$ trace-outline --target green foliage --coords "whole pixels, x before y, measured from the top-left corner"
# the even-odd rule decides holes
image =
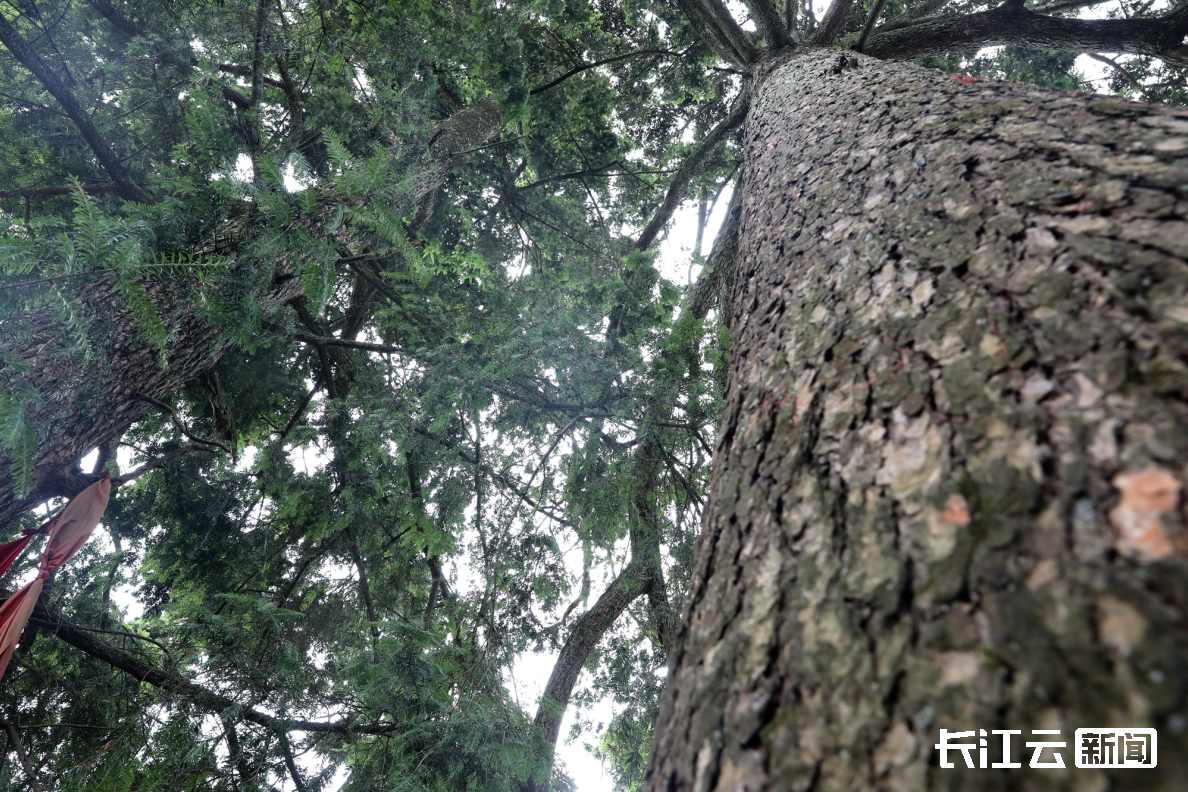
[[[36,431],[28,415],[28,408],[40,404],[41,400],[38,393],[25,383],[20,383],[16,388],[0,392],[0,442],[10,459],[10,470],[17,496],[22,498],[27,495],[31,486],[35,466],[37,446]]]

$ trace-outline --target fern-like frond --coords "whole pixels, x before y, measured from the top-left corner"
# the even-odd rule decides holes
[[[27,414],[27,408],[40,402],[40,398],[33,388],[22,382],[23,387],[6,390],[0,394],[0,442],[10,458],[10,472],[17,498],[24,498],[31,488],[35,469],[37,446],[36,431]]]

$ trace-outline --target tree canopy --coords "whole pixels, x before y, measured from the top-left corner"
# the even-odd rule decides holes
[[[112,0],[12,0],[0,7],[0,206],[0,431],[5,534],[36,525],[105,468],[118,483],[98,537],[55,577],[6,675],[0,701],[10,751],[0,778],[16,787],[29,772],[52,788],[102,790],[320,789],[345,776],[345,789],[514,789],[543,774],[578,672],[591,671],[576,701],[612,697],[619,711],[597,744],[621,788],[638,787],[703,510],[723,378],[740,131],[761,51],[834,43],[967,75],[1085,90],[1072,59],[1083,51],[1109,62],[1110,89],[1134,98],[1184,104],[1188,7],[1124,1],[1096,22],[1076,19],[1084,0],[1041,4],[878,0],[820,8],[749,0],[736,19],[716,0],[509,0],[497,3],[414,0],[186,0],[170,4]],[[656,269],[656,244],[683,203],[700,219],[691,264],[701,276],[684,290]],[[558,668],[538,712],[508,695],[507,671],[522,652],[559,652]],[[713,253],[702,239],[708,213],[731,204]],[[36,566],[31,552],[13,575]]]

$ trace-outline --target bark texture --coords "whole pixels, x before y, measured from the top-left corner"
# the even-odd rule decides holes
[[[756,88],[746,133],[745,191],[732,321],[729,381],[706,522],[656,732],[646,785],[649,790],[1187,789],[1188,573],[1180,484],[1188,473],[1188,112],[1104,97],[1061,94],[1019,84],[962,82],[911,66],[822,51],[784,59]],[[1156,726],[1161,736],[1157,771],[1073,769],[1073,730],[1093,726]],[[1013,752],[1021,770],[941,770],[933,748],[940,729],[1023,729]],[[1068,770],[1029,769],[1031,729],[1059,729]]]
[[[126,299],[116,290],[114,276],[101,276],[79,292],[79,300],[88,310],[92,328],[99,327],[109,334],[105,344],[97,350],[98,362],[84,368],[72,358],[54,353],[65,330],[47,308],[0,328],[0,342],[13,357],[33,366],[28,378],[45,401],[45,406],[29,412],[38,429],[38,453],[33,484],[27,498],[16,498],[7,455],[0,450],[0,529],[51,496],[73,497],[97,478],[78,469],[81,457],[95,447],[116,442],[130,426],[155,408],[140,395],[163,401],[182,384],[215,365],[227,345],[215,343],[219,330],[206,321],[192,301],[190,283],[181,280],[167,281],[152,288],[155,303],[166,326],[176,335],[168,354],[168,367],[161,367],[153,350],[142,340],[136,320],[125,307]],[[300,280],[292,277],[276,283],[265,297],[265,304],[278,305],[301,294]]]

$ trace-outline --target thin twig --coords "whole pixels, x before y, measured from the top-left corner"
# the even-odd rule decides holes
[[[106,273],[115,271],[112,269],[105,269],[88,272],[78,273],[74,273],[9,284],[0,285],[0,291],[55,282],[75,277],[87,276]]]
[[[567,425],[555,436],[552,442],[526,484],[525,489],[530,490],[536,476],[545,466],[552,453],[561,440],[577,422],[585,416],[577,415],[571,419]]]
[[[504,140],[495,141],[495,142],[474,148],[456,152],[452,152],[451,156],[459,156],[495,147],[509,143],[517,142],[531,136],[526,134]]]
[[[71,185],[56,187],[32,188],[22,188],[0,191],[0,198],[16,196],[31,197],[37,197],[63,195],[73,193],[80,189],[84,192],[90,194],[108,194],[116,191],[119,186],[114,183],[107,183],[93,184],[77,186]]]
[[[33,792],[43,792],[37,781],[35,771],[31,766],[20,738],[19,730],[5,719],[0,718],[0,728],[4,729],[17,755],[18,760],[26,776],[29,787]]]
[[[1097,53],[1086,53],[1090,58],[1106,64],[1110,66],[1119,74],[1135,87],[1140,89],[1145,87],[1133,74],[1114,60]]]
[[[323,337],[294,333],[293,338],[308,344],[315,346],[319,345],[336,346],[388,354],[409,355],[409,351],[395,346],[343,339],[331,336]]]
[[[590,63],[577,66],[554,80],[542,86],[530,90],[528,95],[536,95],[547,91],[564,81],[586,70],[631,58],[643,54],[652,54],[680,56],[684,53],[667,50],[658,50],[644,49],[621,55],[614,56]]]
[[[116,486],[126,484],[147,473],[160,468],[173,459],[193,451],[202,451],[208,453],[216,453],[209,447],[196,444],[192,444],[180,448],[168,453],[137,468],[130,473],[112,478],[112,484]]]
[[[24,105],[30,108],[47,112],[69,120],[69,116],[46,105],[18,98],[4,92],[0,92],[0,97],[6,98],[19,104]]]
[[[320,389],[320,385],[316,384],[314,386],[304,398],[278,437],[278,441],[283,441],[295,427],[300,419],[303,417],[308,406],[313,397]]]
[[[168,412],[174,424],[181,433],[194,442],[214,446],[229,454],[232,453],[229,447],[225,444],[219,441],[206,438],[202,438],[194,434],[185,426],[171,406],[152,397],[142,394],[135,394],[135,398],[148,402]]]

